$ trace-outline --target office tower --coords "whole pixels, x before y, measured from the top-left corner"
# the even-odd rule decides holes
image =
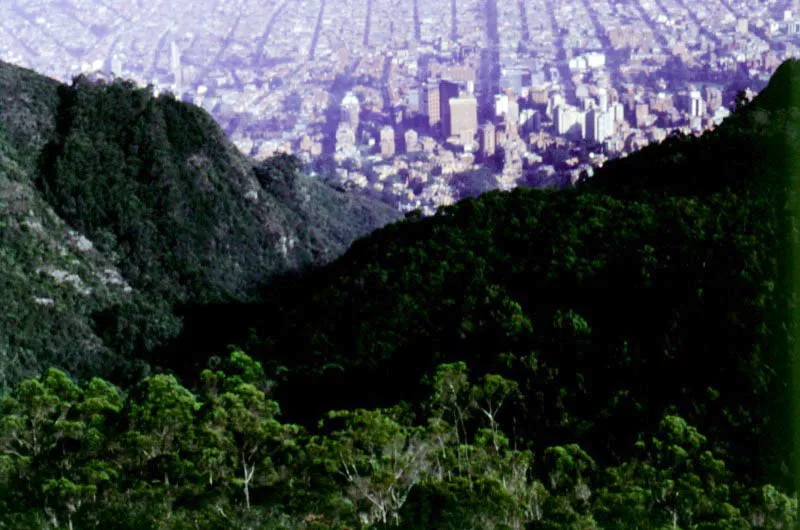
[[[564,99],[562,95],[558,93],[553,93],[549,98],[547,103],[546,112],[547,117],[554,117],[554,110],[559,106],[565,104]]]
[[[708,111],[713,112],[715,111],[723,105],[722,92],[719,88],[715,87],[705,87],[706,99],[706,107]]]
[[[648,118],[649,114],[649,105],[646,103],[637,103],[635,106],[635,117],[636,127],[639,128],[644,126]]]
[[[172,41],[170,48],[170,68],[173,73],[180,70],[181,60],[180,51],[176,42]]]
[[[110,62],[110,70],[113,75],[117,77],[121,77],[123,68],[122,61],[115,55]]]
[[[459,98],[459,87],[456,83],[448,81],[440,81],[439,86],[439,106],[441,110],[441,133],[444,138],[447,138],[454,134],[451,128],[452,123],[451,116],[451,110],[450,101],[455,98]],[[477,124],[474,130],[477,131]]]
[[[471,142],[478,130],[477,113],[477,99],[473,97],[459,97],[449,99],[449,113],[450,123],[448,136],[457,136],[463,140],[469,139]]]
[[[459,96],[458,84],[449,81],[437,80],[429,80],[423,91],[423,102],[425,109],[425,113],[428,118],[428,125],[433,129],[439,128],[441,132],[445,137],[449,136],[450,117],[449,100]]]
[[[428,125],[432,128],[436,127],[440,124],[441,116],[441,111],[439,103],[439,86],[437,80],[429,80],[426,85],[422,88],[422,110],[428,120]]]
[[[519,117],[520,113],[519,104],[516,99],[512,97],[509,101],[508,106],[508,110],[506,118],[506,124],[512,124],[517,125],[519,122]]]
[[[694,90],[689,93],[689,113],[691,117],[701,116],[705,114],[706,107],[705,103],[702,98],[700,91]]]
[[[481,150],[483,157],[488,158],[494,156],[496,149],[496,127],[490,122],[486,122],[481,128]]]
[[[604,88],[598,88],[598,107],[601,112],[606,112],[608,109],[608,105],[609,101],[608,96],[608,91]]]
[[[736,32],[740,34],[747,34],[748,32],[748,21],[746,18],[742,18],[738,20],[737,19],[736,28]]]
[[[384,126],[380,132],[380,143],[381,155],[385,158],[390,158],[394,156],[395,152],[395,136],[394,129],[390,126]]]
[[[339,152],[345,152],[350,150],[355,147],[356,141],[355,133],[350,124],[346,122],[341,122],[338,127],[336,134],[336,150]]]
[[[613,115],[613,119],[616,124],[621,123],[624,119],[624,105],[620,102],[615,102],[611,107],[610,111]]]
[[[180,51],[176,42],[172,41],[170,47],[170,69],[174,79],[174,84],[177,91],[180,91],[182,84],[182,79],[181,58]]]
[[[586,113],[579,110],[572,106],[560,105],[554,109],[554,123],[557,135],[568,135],[581,138],[585,137],[586,117]]]
[[[613,115],[595,108],[590,110],[586,115],[585,139],[597,143],[601,143],[613,134]]]
[[[408,129],[404,134],[406,149],[406,153],[412,153],[420,151],[419,136],[417,132],[413,129]]]
[[[495,104],[495,117],[500,118],[508,113],[509,103],[509,99],[508,95],[504,94],[497,94],[494,96]]]
[[[355,132],[358,129],[360,113],[360,104],[358,98],[352,93],[347,93],[342,100],[340,108],[340,121],[349,124],[351,129]]]

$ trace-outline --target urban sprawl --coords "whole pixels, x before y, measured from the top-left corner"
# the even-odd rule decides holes
[[[312,171],[347,188],[357,188],[405,211],[420,209],[428,215],[439,206],[491,189],[510,189],[518,185],[566,187],[603,164],[677,132],[694,135],[717,126],[728,114],[741,90],[751,98],[785,58],[800,56],[800,6],[790,0],[266,0],[10,0],[0,3],[0,59],[67,81],[82,73],[103,78],[122,77],[201,106],[213,115],[241,151],[260,160],[282,151],[298,155]]]

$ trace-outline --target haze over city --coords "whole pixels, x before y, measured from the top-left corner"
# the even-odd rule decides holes
[[[726,117],[739,90],[759,91],[782,60],[799,55],[800,15],[795,1],[675,0],[255,0],[189,2],[180,0],[11,0],[0,5],[0,58],[66,82],[80,74],[123,77],[201,106],[215,118],[241,151],[260,160],[281,151],[295,154],[323,178],[379,198],[404,212],[419,208],[425,212],[492,188],[509,189],[521,185],[566,187],[610,158],[622,156],[675,131],[693,135],[716,126]]]

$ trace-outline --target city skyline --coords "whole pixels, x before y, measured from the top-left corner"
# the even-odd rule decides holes
[[[81,73],[123,77],[159,92],[169,91],[211,113],[241,151],[259,160],[280,151],[294,153],[325,177],[372,194],[402,210],[421,208],[427,212],[464,196],[494,188],[509,189],[520,184],[565,186],[604,162],[666,137],[674,129],[693,135],[721,123],[738,89],[759,89],[782,60],[799,55],[800,15],[795,0],[752,1],[714,0],[697,5],[681,0],[293,0],[221,2],[82,0],[12,0],[0,6],[0,58],[66,82]],[[493,175],[474,188],[471,175],[484,169]],[[495,137],[487,141],[488,124]]]

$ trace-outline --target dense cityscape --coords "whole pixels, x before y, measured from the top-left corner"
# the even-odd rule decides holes
[[[0,4],[0,59],[67,81],[81,73],[108,78],[123,77],[201,106],[214,116],[240,150],[260,160],[281,151],[298,155],[312,170],[346,188],[360,189],[404,211],[421,209],[428,215],[438,207],[493,188],[508,189],[521,185],[564,187],[605,162],[674,133],[695,134],[718,125],[727,115],[741,89],[753,96],[785,58],[799,56],[800,12],[794,0],[711,0],[700,3],[676,0],[222,0],[197,4],[183,0],[13,0]]]

